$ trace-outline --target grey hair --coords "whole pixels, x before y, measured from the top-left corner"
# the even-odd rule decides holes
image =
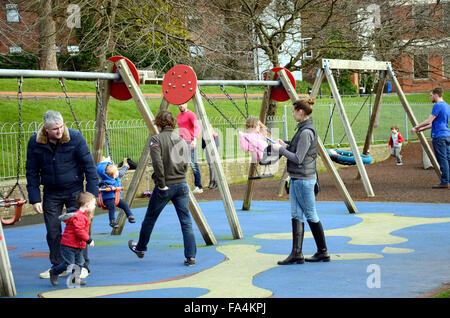
[[[51,125],[58,124],[63,124],[64,122],[62,115],[57,111],[52,110],[48,110],[43,116],[43,123],[45,127],[50,127]]]

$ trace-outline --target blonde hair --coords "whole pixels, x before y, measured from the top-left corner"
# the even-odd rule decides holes
[[[246,123],[246,127],[247,129],[252,128],[257,128],[260,122],[258,118],[254,117],[251,117],[247,119]]]
[[[313,110],[313,106],[315,102],[314,99],[310,98],[306,98],[304,99],[298,100],[293,103],[293,105],[296,111],[301,110],[299,109],[303,110],[306,115],[310,115],[311,114]]]
[[[91,202],[93,200],[95,200],[95,196],[92,193],[84,191],[82,192],[80,192],[79,196],[78,194],[77,203],[79,207],[80,207]]]
[[[111,164],[108,164],[105,169],[105,172],[109,177],[113,177],[114,179],[114,175],[117,174],[118,170],[117,167]]]

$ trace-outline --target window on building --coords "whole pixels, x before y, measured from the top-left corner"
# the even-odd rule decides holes
[[[74,56],[78,54],[79,52],[79,46],[77,45],[69,45],[71,46],[67,46],[67,52],[68,52],[70,56]]]
[[[18,5],[14,3],[7,3],[6,6],[6,18],[7,22],[20,22],[20,19],[18,9]]]
[[[191,57],[203,57],[204,55],[204,47],[200,46],[193,45],[189,47],[189,49]]]
[[[303,58],[311,58],[313,57],[313,53],[312,50],[306,51],[305,50],[308,48],[310,41],[313,39],[309,38],[303,38],[302,41],[302,48],[305,52],[303,55]]]
[[[443,77],[450,79],[450,55],[447,55],[442,57],[442,65]]]
[[[22,48],[19,46],[9,46],[8,48],[8,52],[11,53],[19,53],[23,52]]]
[[[413,65],[414,69],[414,78],[417,79],[425,79],[429,78],[429,74],[428,65],[429,67],[428,59],[428,55],[426,54],[417,54],[419,55],[414,55]]]

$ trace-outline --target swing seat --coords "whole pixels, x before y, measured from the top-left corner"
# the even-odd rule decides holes
[[[330,159],[336,162],[337,163],[344,165],[354,165],[356,164],[355,159],[352,152],[338,149],[333,149],[337,154],[338,155],[329,153]],[[373,159],[372,157],[368,155],[360,154],[362,161],[364,164],[368,164],[372,163]]]
[[[270,144],[265,150],[264,149],[263,155],[259,162],[259,165],[264,166],[272,165],[276,164],[281,157],[281,155],[276,155],[272,154],[272,148]]]
[[[8,208],[12,206],[16,207],[15,208],[15,212],[13,217],[8,219],[3,219],[2,215],[0,214],[1,223],[4,225],[12,225],[17,222],[21,220],[22,206],[28,201],[25,199],[3,199],[1,200],[0,201],[0,207]]]
[[[253,177],[248,177],[248,180],[257,180],[269,178],[273,178],[275,176],[272,174],[262,174],[264,175],[251,176]]]
[[[119,203],[120,199],[120,193],[123,189],[123,187],[120,187],[106,186],[104,187],[100,187],[99,190],[99,194],[97,200],[97,206],[103,209],[104,210],[108,210],[103,201],[102,193],[105,192],[109,192],[114,191],[115,193],[115,203],[116,207]]]
[[[267,174],[265,173],[269,166],[273,165],[277,163],[281,156],[277,155],[279,156],[272,155],[271,145],[269,145],[265,150],[263,153],[263,156],[258,163],[260,166],[264,166],[264,171],[262,175],[258,175],[258,171],[256,176],[249,177],[248,179],[251,180],[257,180],[269,178],[273,178],[275,176],[271,173]],[[270,172],[270,167],[269,170]]]

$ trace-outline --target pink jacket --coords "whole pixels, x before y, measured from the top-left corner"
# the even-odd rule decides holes
[[[260,161],[263,155],[264,150],[269,146],[264,136],[260,133],[253,132],[255,133],[246,133],[240,134],[239,138],[240,146],[243,151],[250,151],[253,158],[256,162]]]

